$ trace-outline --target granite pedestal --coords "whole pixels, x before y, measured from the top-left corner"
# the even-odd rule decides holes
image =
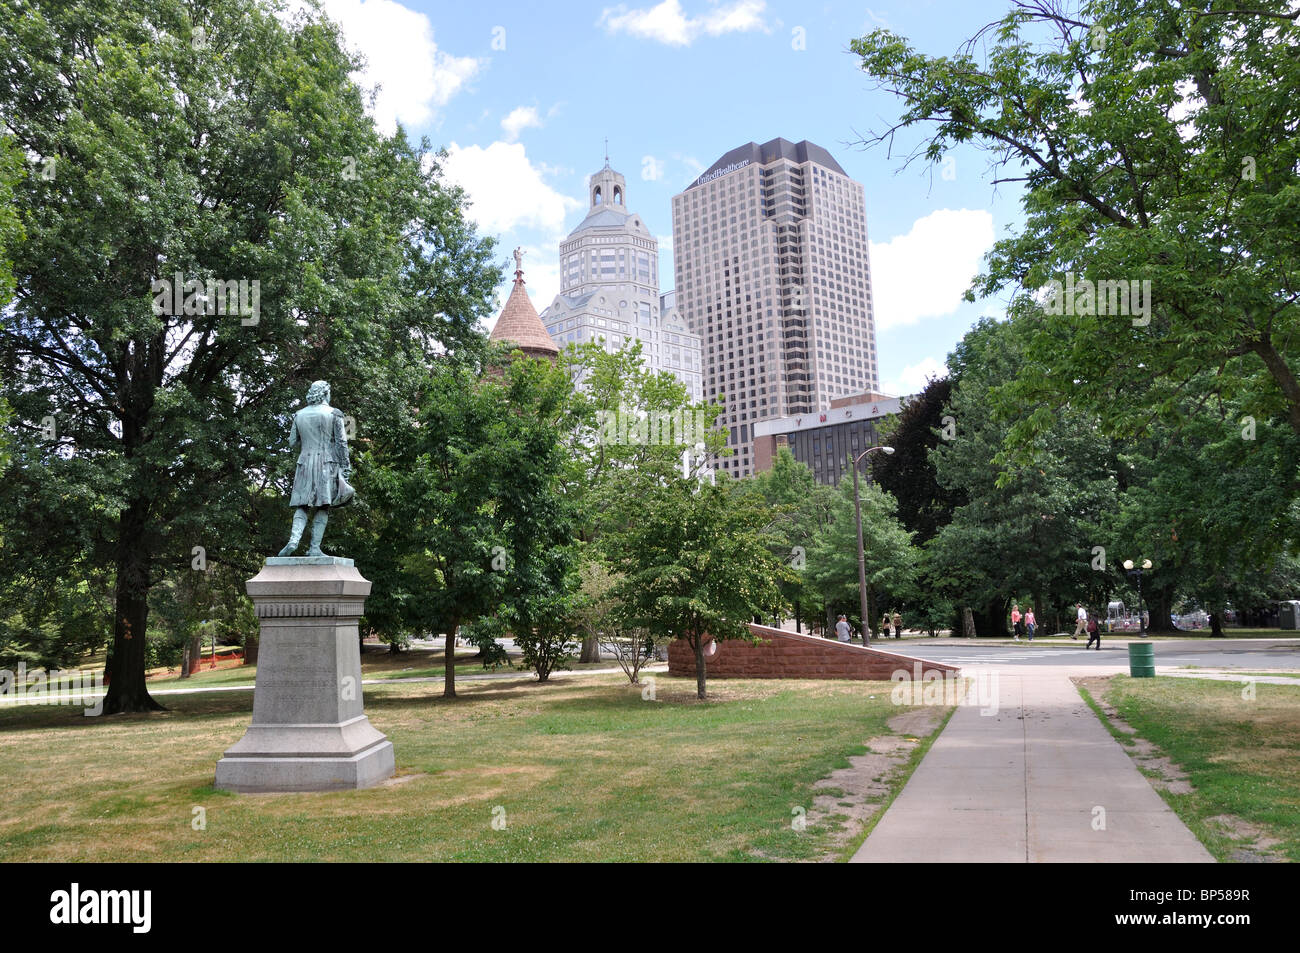
[[[361,576],[349,558],[325,557],[269,557],[260,573],[245,583],[260,622],[261,633],[252,722],[243,738],[227,750],[216,766],[216,788],[240,792],[300,792],[354,789],[372,786],[393,775],[395,768],[393,745],[368,721],[363,706],[357,622],[372,584]]]

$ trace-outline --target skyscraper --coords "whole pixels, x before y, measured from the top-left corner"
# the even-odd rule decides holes
[[[702,337],[704,357],[704,399],[722,399],[732,456],[717,463],[723,471],[741,477],[754,472],[753,425],[757,420],[816,412],[836,398],[879,390],[863,185],[851,179],[825,149],[807,141],[795,143],[779,138],[761,145],[751,142],[726,153],[673,199],[673,244],[677,306],[691,330]]]
[[[658,277],[658,244],[639,215],[628,210],[625,177],[610,167],[607,159],[604,168],[589,178],[590,210],[584,219],[560,245],[561,291],[540,316],[552,340],[561,348],[568,344],[603,340],[607,349],[617,349],[640,339],[644,363],[650,370],[671,372],[683,381],[692,401],[699,401],[702,388],[702,359],[699,340],[674,308],[672,292],[660,295]]]

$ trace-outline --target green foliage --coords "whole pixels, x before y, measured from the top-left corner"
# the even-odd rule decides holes
[[[407,426],[430,349],[470,353],[483,347],[474,323],[487,314],[497,277],[489,242],[479,239],[462,214],[463,194],[441,182],[439,156],[397,134],[379,135],[350,76],[360,64],[345,52],[337,28],[308,10],[285,22],[258,0],[215,0],[199,8],[181,0],[92,0],[74,5],[37,1],[0,13],[0,108],[17,143],[53,174],[27,176],[14,187],[13,204],[27,237],[12,251],[16,294],[12,310],[0,311],[0,364],[8,368],[3,395],[13,408],[14,461],[27,483],[52,483],[46,497],[100,497],[106,512],[77,531],[90,547],[106,549],[116,580],[114,671],[106,711],[148,710],[142,644],[150,589],[167,570],[187,565],[193,545],[205,545],[210,559],[250,570],[283,534],[288,513],[263,501],[282,498],[293,470],[283,445],[290,415],[313,379],[328,379],[339,402],[358,422],[358,447]],[[194,279],[259,281],[258,315],[155,313],[154,280]],[[17,500],[0,505],[23,523],[32,519]],[[46,439],[40,422],[50,416],[58,423],[55,440]],[[110,474],[113,491],[101,494],[94,474]],[[54,463],[75,456],[81,469]]]
[[[1120,565],[1123,559],[1151,559],[1154,567],[1144,575],[1144,596],[1152,608],[1152,629],[1170,629],[1169,611],[1176,600],[1184,597],[1217,613],[1231,603],[1244,609],[1295,593],[1294,559],[1288,554],[1295,541],[1296,515],[1293,486],[1275,479],[1278,473],[1297,473],[1297,444],[1285,426],[1265,426],[1251,431],[1251,439],[1243,439],[1239,407],[1223,403],[1213,411],[1202,411],[1178,431],[1161,430],[1127,443],[1118,463],[1123,487],[1118,510],[1106,526],[1110,569],[1115,585],[1126,590],[1126,602],[1136,606],[1137,597]]]
[[[770,529],[777,542],[774,554],[786,561],[794,573],[792,578],[782,582],[781,589],[785,602],[794,606],[801,619],[809,607],[814,610],[820,601],[819,595],[805,593],[808,556],[817,535],[831,520],[835,507],[835,491],[830,487],[817,483],[810,469],[796,460],[788,447],[781,447],[771,468],[733,485],[740,494],[755,494],[767,507],[771,519]]]
[[[12,251],[21,240],[24,233],[21,221],[13,206],[14,186],[22,175],[21,156],[9,137],[0,136],[0,309],[7,307],[13,295]],[[0,396],[0,471],[6,466],[9,458],[7,450],[9,439],[7,434],[11,414],[7,402]]]
[[[439,360],[426,376],[421,407],[414,428],[375,443],[358,458],[373,496],[358,520],[354,544],[376,583],[367,606],[367,623],[378,632],[422,632],[453,635],[462,623],[474,623],[468,634],[490,655],[502,628],[481,620],[501,613],[517,635],[536,626],[541,604],[562,588],[568,575],[573,522],[571,505],[561,492],[566,436],[572,429],[571,385],[565,371],[544,361],[517,359],[500,368],[497,355],[480,364],[456,359]],[[454,667],[448,658],[447,691],[454,695]]]
[[[859,486],[868,608],[868,620],[861,620],[856,513],[853,479],[843,479],[835,496],[829,521],[817,534],[809,551],[805,590],[828,618],[843,611],[860,631],[876,631],[877,597],[886,592],[894,600],[908,592],[914,583],[919,553],[912,543],[912,535],[897,519],[897,504],[893,497],[879,487],[862,480]]]
[[[571,587],[577,584],[576,574],[562,581],[557,589],[550,591],[537,591],[529,598],[520,602],[511,614],[517,621],[514,631],[515,644],[521,649],[523,664],[533,670],[541,682],[548,681],[551,672],[568,668],[578,646],[574,638],[573,617],[576,593]]]
[[[640,340],[627,347],[608,352],[598,344],[572,345],[561,353],[560,363],[581,387],[574,395],[575,427],[570,437],[571,468],[565,479],[566,494],[572,497],[581,517],[579,533],[582,540],[595,541],[627,513],[619,504],[622,499],[683,475],[683,451],[690,451],[688,471],[692,477],[700,474],[708,458],[724,450],[726,436],[713,424],[722,408],[707,403],[691,404],[684,384],[669,372],[650,372],[642,362]],[[688,424],[684,434],[679,423]]]
[[[21,153],[9,136],[0,136],[0,308],[6,307],[13,296],[14,284],[11,258],[25,234],[22,222],[14,206],[15,187],[24,175]]]
[[[963,143],[987,150],[996,179],[1023,183],[1024,228],[997,243],[969,297],[1012,289],[1011,320],[1019,329],[1018,362],[982,389],[979,412],[998,420],[983,432],[1004,497],[979,482],[980,450],[938,449],[950,486],[988,497],[992,510],[962,508],[933,546],[936,584],[966,599],[1004,600],[1022,590],[1099,600],[1108,589],[1128,590],[1115,552],[1150,555],[1162,616],[1182,591],[1214,604],[1261,588],[1251,582],[1286,572],[1279,546],[1296,544],[1297,446],[1300,441],[1300,385],[1293,370],[1300,355],[1300,302],[1295,294],[1300,258],[1300,137],[1299,21],[1287,0],[1229,8],[1209,0],[1086,0],[1074,12],[1049,4],[1019,4],[953,57],[928,57],[885,29],[852,42],[865,71],[903,102],[899,119],[869,141],[893,143],[897,135],[924,130],[909,158],[938,162]],[[1110,460],[1122,496],[1097,531],[1087,528],[1107,507],[1094,462],[1105,454],[1092,431],[1121,440],[1122,463]],[[1115,291],[1052,297],[1042,292],[1053,283],[1126,283],[1127,303]],[[1086,571],[1085,536],[1110,553],[1106,570]],[[1031,553],[1006,541],[1025,534],[1032,515],[1046,516]],[[1262,437],[1251,447],[1231,432],[1258,426]]]
[[[573,625],[584,639],[595,639],[599,645],[613,652],[620,666],[632,684],[638,684],[640,668],[654,655],[654,641],[644,628],[624,625],[622,618],[626,610],[616,593],[623,580],[621,576],[610,572],[595,547],[587,551],[578,571],[580,583],[570,611]]]
[[[929,544],[929,577],[959,604],[980,607],[995,606],[994,632],[1011,601],[1029,591],[1041,608],[1086,599],[1093,604],[1102,599],[1107,578],[1092,568],[1093,546],[1101,545],[1100,520],[1115,504],[1116,485],[1111,453],[1091,418],[1078,413],[1062,413],[1050,428],[1038,434],[1028,464],[998,463],[989,457],[1006,437],[1007,425],[986,413],[990,390],[1033,369],[1024,358],[1026,328],[1017,322],[997,322],[985,319],[963,338],[948,363],[955,382],[950,411],[955,420],[954,439],[939,442],[930,453],[940,485],[962,494],[966,500]]]
[[[655,640],[684,639],[695,652],[697,663],[697,694],[704,698],[706,675],[703,650],[706,635],[718,640],[751,638],[748,623],[756,617],[767,618],[785,611],[780,584],[795,579],[792,571],[775,553],[780,545],[765,507],[749,495],[735,493],[726,485],[699,484],[695,479],[676,479],[658,486],[648,487],[642,496],[620,500],[619,531],[608,533],[602,540],[614,571],[623,576],[614,591],[623,608],[622,621],[627,626],[644,628]]]
[[[1069,15],[1050,5],[1020,4],[979,38],[983,56],[932,57],[916,52],[901,38],[881,29],[852,43],[865,71],[904,101],[899,121],[872,141],[893,141],[895,132],[915,126],[928,130],[912,156],[938,162],[956,145],[968,142],[988,150],[998,179],[1024,182],[1025,225],[1019,233],[998,242],[972,292],[987,295],[1009,287],[1033,296],[1051,280],[1150,281],[1149,313],[1120,314],[1089,307],[1054,315],[1028,300],[1037,328],[1029,354],[1044,373],[1020,376],[995,392],[997,406],[1016,420],[1007,437],[1024,454],[1053,422],[1052,410],[1067,404],[1095,413],[1108,434],[1137,433],[1155,415],[1177,422],[1189,407],[1186,395],[1250,396],[1243,408],[1260,419],[1281,418],[1300,435],[1300,388],[1293,370],[1300,346],[1300,304],[1294,292],[1300,255],[1299,127],[1300,25],[1288,0],[1271,0],[1232,10],[1210,0],[1089,0]]]
[[[899,521],[914,534],[918,545],[926,543],[936,535],[940,527],[951,521],[953,512],[964,500],[960,487],[945,487],[939,484],[930,452],[949,434],[955,435],[956,421],[948,411],[953,389],[951,378],[943,377],[928,381],[926,387],[903,407],[885,441],[896,450],[894,454],[877,453],[870,456],[873,480],[897,500]]]

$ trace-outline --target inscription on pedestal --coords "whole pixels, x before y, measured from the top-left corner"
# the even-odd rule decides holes
[[[357,620],[371,586],[353,566],[339,562],[281,560],[268,564],[247,585],[262,625],[252,724],[242,739],[229,749],[217,765],[216,787],[240,792],[329,790],[368,787],[394,774],[393,746],[365,717],[362,696]]]

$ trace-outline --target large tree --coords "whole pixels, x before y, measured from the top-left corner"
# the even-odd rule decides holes
[[[939,484],[929,452],[943,440],[954,437],[956,422],[950,413],[949,402],[952,395],[952,379],[945,376],[928,380],[922,391],[907,402],[895,419],[891,420],[882,441],[896,449],[894,454],[877,453],[870,456],[872,477],[877,484],[896,499],[900,522],[914,534],[915,542],[920,545],[933,538],[941,527],[951,521],[954,509],[964,501],[959,488],[948,488]]]
[[[8,137],[0,135],[0,310],[10,303],[13,291],[13,281],[11,255],[24,234],[21,221],[13,206],[14,189],[23,172],[21,157]],[[8,444],[7,426],[9,417],[9,408],[0,396],[0,469],[7,465],[8,455],[6,448]]]
[[[773,536],[779,541],[777,555],[785,559],[794,571],[792,580],[781,584],[786,603],[792,604],[797,631],[804,616],[804,590],[807,584],[808,554],[817,536],[831,521],[836,511],[836,492],[831,487],[817,483],[810,468],[795,459],[788,447],[781,447],[770,468],[735,484],[737,492],[756,494],[765,502],[771,515]],[[813,603],[821,603],[820,597],[814,595]]]
[[[1286,598],[1296,521],[1289,487],[1275,475],[1297,471],[1297,445],[1286,426],[1242,426],[1240,408],[1228,402],[1204,409],[1179,430],[1156,425],[1149,434],[1126,442],[1117,469],[1120,482],[1119,508],[1107,523],[1105,538],[1115,588],[1126,590],[1125,600],[1135,607],[1138,595],[1121,566],[1123,559],[1150,559],[1153,566],[1142,578],[1142,600],[1150,612],[1150,630],[1172,630],[1171,612],[1179,598],[1191,599],[1217,615],[1230,603],[1248,609],[1270,599]]]
[[[575,425],[569,437],[570,456],[563,482],[578,522],[575,530],[582,542],[593,543],[629,516],[617,503],[679,477],[682,473],[699,474],[711,456],[722,450],[726,438],[713,424],[718,415],[718,407],[692,403],[683,382],[672,373],[649,371],[643,360],[641,341],[616,349],[599,342],[568,346],[558,360],[580,387],[574,395]],[[590,631],[583,638],[581,662],[599,661],[599,637]],[[594,545],[585,550],[586,560],[601,560],[603,551]]]
[[[974,608],[980,634],[1004,634],[1006,612],[1014,600],[1031,596],[1039,621],[1047,626],[1051,612],[1076,599],[1100,600],[1109,582],[1102,569],[1094,569],[1094,546],[1104,545],[1100,527],[1103,517],[1114,510],[1116,487],[1113,455],[1091,416],[1075,411],[1062,414],[1050,429],[1036,435],[1030,463],[1000,462],[993,457],[1006,438],[1008,424],[987,414],[990,391],[1003,382],[1039,372],[1025,357],[1026,338],[1033,331],[1018,321],[1000,322],[984,319],[965,335],[948,360],[955,383],[947,412],[952,418],[952,440],[942,440],[929,452],[940,484],[966,499],[927,545],[930,578],[959,604]]]
[[[774,554],[770,512],[754,495],[736,493],[730,485],[701,484],[691,476],[647,488],[642,495],[620,501],[624,519],[601,539],[616,572],[623,576],[614,591],[622,607],[624,625],[644,628],[656,639],[683,639],[695,655],[698,698],[706,698],[706,640],[750,639],[749,620],[769,617],[784,610],[781,584],[794,576],[785,561]]]
[[[888,594],[890,601],[885,610],[901,609],[900,597],[909,592],[914,582],[919,554],[912,542],[912,535],[897,518],[897,504],[893,497],[878,486],[862,482],[859,487],[863,542],[863,566],[865,570],[867,618],[862,620],[857,538],[857,516],[852,479],[842,480],[838,492],[834,496],[830,520],[818,530],[809,549],[805,588],[811,601],[825,612],[828,632],[833,631],[833,618],[839,611],[858,621],[862,632],[876,632],[879,597]]]
[[[360,521],[356,542],[377,584],[368,604],[367,621],[385,633],[412,631],[446,635],[444,696],[455,697],[455,642],[459,627],[499,613],[510,624],[534,630],[542,602],[562,591],[569,577],[572,509],[560,490],[565,454],[564,438],[573,428],[569,375],[546,362],[522,357],[512,360],[493,354],[481,361],[438,360],[426,376],[419,415],[413,426],[378,440],[359,455],[359,467],[367,474],[374,505]],[[474,625],[472,632],[489,644],[500,632],[501,626]]]
[[[1052,281],[1135,283],[1140,299],[1120,309],[1118,285],[1090,300],[1081,291],[1039,313],[1031,354],[1045,372],[1017,379],[1001,392],[1000,402],[1017,420],[1010,434],[1022,449],[1053,424],[1058,406],[1086,406],[1112,434],[1139,430],[1155,415],[1175,417],[1188,406],[1182,397],[1253,391],[1252,415],[1277,419],[1300,435],[1300,229],[1300,96],[1300,14],[1290,0],[1262,0],[1242,5],[1213,0],[1089,0],[1076,4],[1035,0],[1020,2],[953,56],[928,56],[885,29],[852,42],[866,72],[903,101],[900,119],[869,137],[886,143],[924,129],[912,155],[939,162],[952,148],[969,143],[988,150],[995,181],[1023,183],[1024,226],[996,245],[974,290],[985,295],[1007,287],[1034,296]]]
[[[19,183],[14,201],[28,235],[15,254],[16,300],[0,319],[0,358],[20,444],[13,463],[28,480],[64,479],[76,498],[78,473],[55,471],[53,458],[72,456],[108,476],[116,489],[94,542],[108,550],[116,579],[107,713],[155,709],[143,681],[149,593],[166,568],[188,564],[194,546],[205,546],[208,558],[245,554],[257,545],[251,498],[259,486],[282,491],[290,469],[283,443],[289,416],[312,379],[325,378],[360,430],[381,429],[405,412],[428,349],[473,347],[496,280],[489,249],[462,216],[463,195],[441,183],[437,158],[398,134],[382,137],[364,112],[362,92],[349,77],[361,64],[344,50],[337,28],[309,10],[287,22],[277,5],[249,0],[92,0],[76,4],[32,0],[0,7],[0,111],[8,133],[42,170]],[[209,282],[245,282],[240,309],[221,308]],[[43,440],[41,421],[57,421],[57,439]]]

